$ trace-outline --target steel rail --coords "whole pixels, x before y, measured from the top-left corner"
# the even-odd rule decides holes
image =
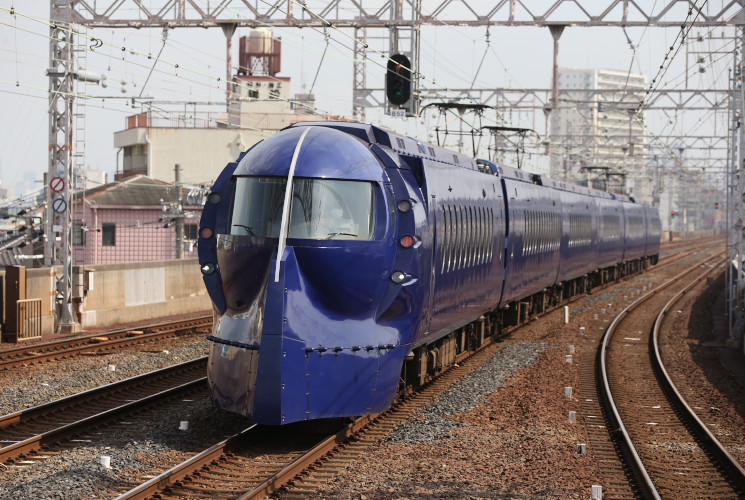
[[[640,489],[645,498],[651,498],[655,500],[662,500],[634,445],[621,417],[611,390],[606,361],[608,345],[610,340],[618,325],[624,318],[640,304],[679,281],[680,279],[701,266],[701,261],[675,276],[671,279],[635,300],[615,317],[604,334],[602,343],[598,353],[597,361],[602,379],[602,385],[599,389],[600,396],[607,411],[611,432],[619,432],[622,437],[620,441],[624,453],[627,457],[627,462],[633,473]],[[707,263],[717,256],[706,259],[703,263]]]
[[[302,456],[290,463],[249,491],[240,496],[237,500],[254,500],[268,497],[274,494],[321,460],[369,425],[374,424],[387,415],[395,411],[396,405],[382,413],[360,417],[337,433],[323,440]],[[255,426],[253,426],[217,444],[142,484],[118,496],[115,500],[144,500],[157,497],[160,492],[181,482],[185,479],[198,473],[202,467],[221,460],[226,454],[227,450]],[[481,353],[494,342],[495,337],[489,337],[477,350],[463,353],[457,357],[457,363],[461,364],[469,358]],[[689,253],[682,252],[677,254],[678,258],[665,257],[666,264],[671,264],[688,256]],[[510,333],[523,325],[507,328],[502,334]],[[560,305],[546,309],[546,314],[558,309]],[[562,303],[562,305],[575,301],[576,297]],[[420,389],[424,389],[436,381],[431,381]],[[411,399],[410,397],[397,402],[399,403]],[[614,283],[610,281],[606,286]],[[449,370],[440,375],[447,374]],[[532,322],[528,320],[525,324]]]
[[[50,444],[60,440],[66,435],[73,434],[89,429],[106,421],[154,403],[161,399],[173,397],[180,393],[192,391],[206,385],[206,376],[202,378],[189,382],[180,385],[119,406],[65,425],[7,446],[0,449],[0,463],[5,463],[41,449]]]
[[[203,467],[217,461],[226,454],[227,450],[240,439],[242,439],[253,429],[257,427],[256,423],[239,433],[223,441],[216,444],[144,483],[132,489],[117,497],[116,500],[140,500],[150,498],[167,488],[192,475]]]
[[[52,401],[4,415],[0,417],[0,429],[25,422],[37,418],[45,413],[81,404],[92,399],[108,394],[115,394],[139,386],[152,383],[154,379],[162,379],[175,376],[180,372],[201,367],[206,368],[208,356],[204,356],[199,358],[163,368],[153,371],[94,388]]]
[[[681,413],[693,434],[703,443],[709,446],[707,451],[713,454],[719,466],[723,468],[728,476],[737,486],[741,491],[745,491],[745,469],[716,437],[691,407],[680,392],[667,371],[663,363],[659,343],[659,334],[664,319],[670,308],[695,286],[718,268],[715,267],[704,273],[690,283],[669,300],[656,318],[650,342],[650,349],[653,353],[652,359],[654,368],[658,375],[658,379],[671,402]]]
[[[180,329],[199,328],[206,326],[212,321],[212,316],[191,320],[153,325],[141,328],[151,329],[167,327],[167,330],[133,335],[129,334],[133,329],[104,333],[71,340],[62,340],[10,350],[0,352],[0,370],[4,370],[33,363],[73,356],[85,352],[100,352],[153,341],[158,339],[176,334]],[[117,338],[97,342],[93,339],[107,336],[117,336]],[[181,327],[178,323],[197,323]]]

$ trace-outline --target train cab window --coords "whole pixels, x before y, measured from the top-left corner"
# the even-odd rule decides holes
[[[322,239],[369,240],[373,238],[375,218],[375,191],[371,182],[326,179],[294,178],[288,230],[288,238]],[[270,177],[238,177],[236,181],[231,220],[230,234],[269,237],[279,237],[285,193],[286,178]]]

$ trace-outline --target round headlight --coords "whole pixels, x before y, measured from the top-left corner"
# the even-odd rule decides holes
[[[398,204],[397,206],[399,211],[403,212],[407,212],[411,210],[412,206],[411,202],[408,200],[401,200]]]
[[[219,204],[221,200],[221,196],[220,193],[216,192],[211,192],[208,197],[208,201],[212,204]]]
[[[406,274],[400,271],[394,271],[391,275],[390,279],[393,283],[398,284],[402,283],[406,278]]]
[[[415,238],[410,235],[406,235],[400,238],[400,245],[404,248],[411,248],[415,243]]]
[[[214,274],[217,270],[217,266],[215,263],[207,262],[201,266],[201,270],[202,274],[206,276]]]

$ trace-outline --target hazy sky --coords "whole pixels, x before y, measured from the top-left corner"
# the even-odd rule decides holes
[[[224,100],[224,82],[218,85],[214,80],[225,75],[225,37],[220,29],[183,28],[169,31],[164,47],[161,29],[103,29],[88,31],[105,45],[86,55],[86,70],[107,74],[108,88],[89,84],[82,90],[91,95],[118,97],[85,102],[86,165],[113,173],[116,159],[112,133],[123,128],[126,116],[136,113],[122,97],[138,97],[158,51],[163,47],[160,60],[180,64],[177,72],[168,64],[157,64],[142,94],[160,100]],[[48,166],[48,79],[45,75],[49,56],[48,26],[7,12],[13,5],[19,13],[47,19],[50,5],[45,1],[0,0],[0,107],[3,119],[0,123],[0,185],[17,185],[20,193],[41,186],[40,181]],[[422,31],[422,70],[428,86],[469,87],[475,78],[475,87],[549,88],[551,84],[552,40],[548,28],[490,28],[488,46],[485,28],[424,27]],[[276,29],[283,42],[282,76],[292,77],[293,93],[308,90],[318,70],[314,91],[320,111],[351,116],[352,88],[352,53],[348,48],[350,41],[337,32],[329,32],[327,53],[320,64],[327,41],[322,34],[310,29]],[[650,76],[656,74],[679,30],[655,28],[644,29],[594,28],[567,27],[560,40],[560,66],[625,70]],[[702,47],[724,46],[724,51],[706,63],[708,71],[689,75],[689,85],[705,88],[726,88],[733,43],[705,41]],[[367,119],[430,140],[436,117],[401,120],[387,119],[378,111],[370,110]],[[697,127],[712,127],[712,123],[692,123],[677,117],[650,120],[650,131],[694,134]],[[685,49],[681,51],[663,79],[663,88],[680,88],[684,82]],[[367,65],[368,86],[382,87],[383,68],[371,63]],[[514,116],[512,126],[532,127],[534,118]],[[234,39],[234,66],[237,62],[238,37],[249,33],[239,29]],[[154,58],[120,51],[121,46],[152,54]],[[714,31],[714,36],[732,36],[734,29]],[[369,31],[370,37],[387,37],[385,30]],[[720,2],[709,2],[713,11],[722,6]],[[705,29],[694,29],[691,34],[707,34]],[[635,47],[635,54],[627,40],[627,35]],[[369,40],[382,48],[382,41]],[[483,57],[481,70],[475,74]],[[641,1],[644,6],[655,2]]]

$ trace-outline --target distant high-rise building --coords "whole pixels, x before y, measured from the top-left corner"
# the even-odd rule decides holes
[[[644,75],[611,70],[560,68],[558,74],[559,101],[550,114],[551,176],[591,185],[602,189],[623,190],[637,197],[651,200],[652,196],[650,178],[648,170],[647,150],[648,138],[643,112],[639,115],[637,110],[646,90],[646,79]]]

